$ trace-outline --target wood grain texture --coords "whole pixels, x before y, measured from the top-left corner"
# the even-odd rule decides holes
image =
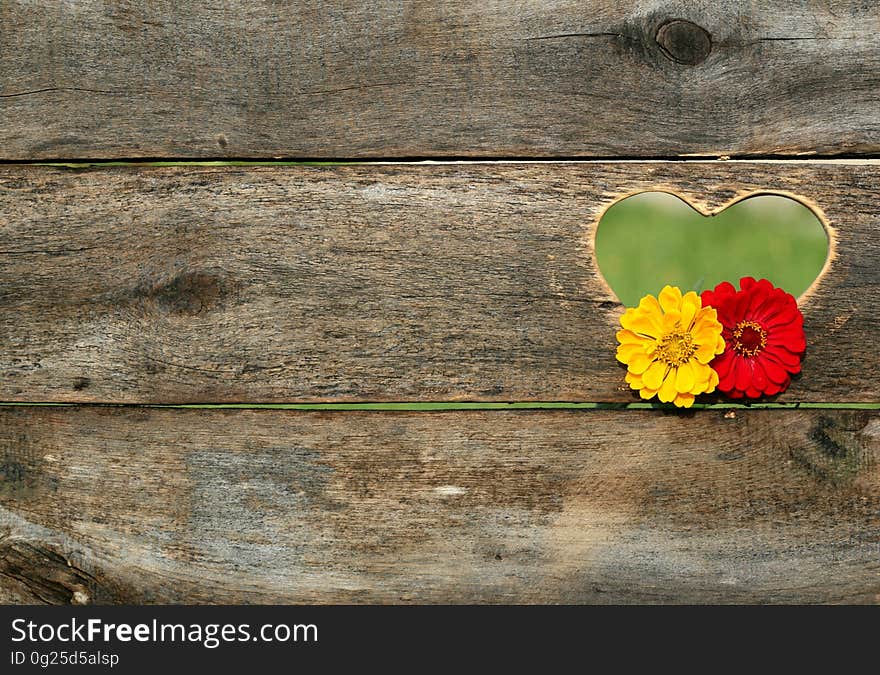
[[[145,603],[504,602],[880,602],[880,413],[864,411],[746,411],[675,415],[650,411],[377,413],[312,413],[258,410],[199,410],[93,408],[0,409],[0,596],[8,601]]]
[[[880,148],[880,40],[880,8],[874,3],[852,0],[811,0],[762,2],[667,0],[438,1],[216,0],[99,1],[5,0],[0,6],[0,158],[227,157],[646,156],[835,153],[877,153]]]
[[[880,213],[880,163],[663,162],[633,163],[374,165],[323,167],[236,167],[117,168],[77,172],[26,166],[0,168],[0,400],[145,403],[204,402],[521,401],[634,401],[614,356],[620,305],[598,274],[593,257],[593,234],[603,209],[623,194],[653,189],[676,190],[707,211],[753,191],[788,191],[821,205],[834,233],[836,256],[818,286],[802,303],[809,346],[802,375],[779,401],[878,401],[880,358],[875,347],[880,301],[880,247],[877,236]]]

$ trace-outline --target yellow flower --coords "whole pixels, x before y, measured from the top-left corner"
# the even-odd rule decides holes
[[[657,394],[661,402],[671,402],[680,407],[691,407],[696,394],[713,392],[718,382],[718,375],[708,364],[718,354],[723,352],[725,344],[721,336],[722,328],[714,308],[703,306],[699,295],[692,291],[683,295],[678,287],[665,286],[657,298],[649,294],[642,298],[637,308],[628,308],[620,320],[622,328],[617,334],[618,343],[617,359],[627,365],[626,382],[646,400]]]

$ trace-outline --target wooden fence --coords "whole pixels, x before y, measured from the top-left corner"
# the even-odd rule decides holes
[[[648,602],[879,602],[880,598],[880,322],[880,92],[880,10],[864,2],[512,1],[83,1],[2,0],[0,8],[0,399],[0,598],[5,603]],[[707,214],[755,192],[792,195],[817,210],[830,233],[830,262],[800,303],[809,339],[802,376],[767,408],[639,409],[613,354],[621,306],[598,272],[593,245],[598,218],[620,196],[648,190],[671,190]],[[280,408],[260,404],[369,404],[400,402],[399,410]],[[548,410],[545,401],[586,404]],[[315,160],[308,164],[272,163],[275,158]]]

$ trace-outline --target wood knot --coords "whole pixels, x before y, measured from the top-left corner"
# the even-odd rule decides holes
[[[708,56],[712,47],[711,35],[703,28],[689,21],[681,19],[672,19],[662,24],[656,32],[656,41],[664,55],[674,62],[687,65],[696,65],[704,61]]]
[[[167,311],[190,315],[200,314],[210,309],[218,303],[223,293],[223,289],[219,278],[212,275],[199,272],[185,272],[176,276],[169,281],[153,289],[149,296]]]

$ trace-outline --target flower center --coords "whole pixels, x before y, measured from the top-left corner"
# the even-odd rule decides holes
[[[681,332],[672,332],[662,336],[658,342],[655,352],[656,358],[671,366],[678,366],[687,362],[697,349],[692,337],[689,333]]]
[[[767,337],[767,333],[759,323],[752,321],[741,321],[736,327],[733,333],[733,349],[741,354],[745,356],[754,357],[766,346]]]

